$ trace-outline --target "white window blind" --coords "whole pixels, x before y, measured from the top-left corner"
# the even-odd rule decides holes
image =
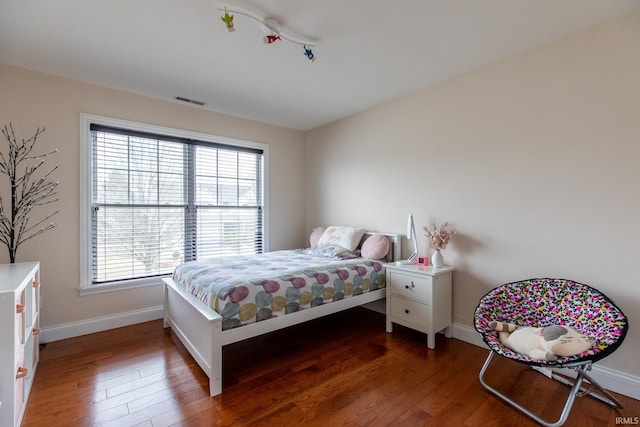
[[[91,124],[92,164],[92,204],[91,227],[92,267],[91,282],[96,284],[166,275],[179,263],[196,259],[263,252],[263,151],[257,148],[241,147]]]

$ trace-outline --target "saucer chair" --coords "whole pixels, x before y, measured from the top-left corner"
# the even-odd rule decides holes
[[[592,287],[569,280],[542,278],[536,278],[502,285],[492,290],[482,297],[475,311],[475,327],[490,350],[489,354],[479,374],[480,383],[493,394],[545,426],[560,426],[566,421],[576,396],[589,395],[611,406],[622,408],[622,404],[609,392],[597,383],[587,372],[591,370],[592,364],[614,352],[622,344],[628,329],[627,319],[621,310],[606,296]],[[484,378],[485,373],[495,354],[528,365],[547,376],[571,387],[568,397],[560,417],[556,423],[548,422],[487,384]],[[490,321],[508,322],[523,326],[543,327],[551,325],[563,325],[571,327],[596,342],[591,349],[576,356],[560,357],[553,361],[533,359],[513,351],[502,345],[497,332],[489,326]],[[554,368],[570,368],[576,372],[576,378],[572,381],[550,370]],[[583,387],[583,379],[591,383],[589,388]]]

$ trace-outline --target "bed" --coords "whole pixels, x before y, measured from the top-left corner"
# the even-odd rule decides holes
[[[400,259],[400,234],[365,232],[360,242],[361,247],[368,238],[386,239],[388,246],[387,254],[381,259],[346,256],[342,253],[334,257],[314,252],[315,247],[285,251],[277,251],[246,257],[223,258],[190,262],[177,266],[171,278],[165,278],[164,327],[171,328],[209,378],[210,396],[222,394],[222,350],[223,346],[354,307],[367,304],[385,298],[385,277],[384,262]]]

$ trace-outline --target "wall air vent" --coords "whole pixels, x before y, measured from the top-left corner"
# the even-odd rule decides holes
[[[204,102],[191,99],[185,97],[177,96],[176,95],[175,99],[180,101],[197,105],[202,106],[206,105],[205,104]]]

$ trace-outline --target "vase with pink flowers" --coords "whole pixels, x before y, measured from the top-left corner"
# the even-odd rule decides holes
[[[426,236],[429,240],[429,248],[434,249],[434,251],[431,257],[431,263],[434,268],[444,267],[443,258],[441,253],[441,249],[445,249],[451,238],[456,232],[454,226],[448,222],[445,222],[438,228],[434,222],[431,227],[427,226],[423,226],[423,230]]]

